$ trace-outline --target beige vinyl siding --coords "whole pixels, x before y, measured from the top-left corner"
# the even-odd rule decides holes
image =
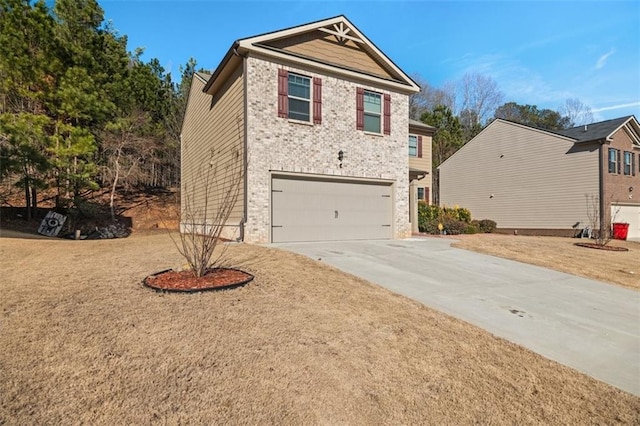
[[[419,187],[428,188],[428,194],[425,193],[425,197],[429,198],[425,200],[431,205],[432,195],[432,137],[428,136],[422,135],[422,158],[409,156],[409,168],[421,170],[428,172],[428,174],[422,179],[413,181],[413,187]],[[418,136],[418,133],[409,132]]]
[[[279,40],[269,42],[268,45],[274,47],[283,49],[283,50],[318,59],[324,62],[354,69],[385,78],[396,79],[398,78],[392,75],[364,49],[364,45],[348,39],[344,44],[339,44],[334,36],[319,31],[315,31],[296,36]]]
[[[202,221],[205,202],[205,187],[206,173],[211,164],[217,164],[219,172],[228,167],[233,167],[242,172],[244,137],[244,94],[242,67],[239,66],[221,89],[213,97],[202,92],[205,82],[194,76],[190,91],[188,107],[185,116],[182,132],[181,173],[181,202],[184,219],[185,208],[190,200],[195,208],[196,221]],[[208,209],[210,218],[215,217],[221,199],[227,191],[228,185],[221,178],[224,174],[219,174],[211,179]],[[241,182],[238,198],[227,224],[236,227],[241,223],[244,210],[244,183]],[[237,228],[230,231],[239,236]],[[219,156],[212,157],[213,152],[218,152]],[[229,231],[224,234],[229,236]]]
[[[566,138],[497,119],[455,154],[440,166],[441,185],[440,199],[442,205],[451,206],[458,205],[470,209],[474,218],[495,220],[499,228],[540,229],[570,229],[575,225],[584,228],[588,223],[585,193],[597,196],[599,191],[598,173],[598,144],[579,146]]]

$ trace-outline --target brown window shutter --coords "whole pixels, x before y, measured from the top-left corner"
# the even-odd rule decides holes
[[[430,205],[430,189],[429,187],[425,187],[424,189],[425,197],[425,202]]]
[[[390,135],[391,129],[390,131],[391,117],[391,97],[389,94],[385,94],[384,97],[384,134],[386,135]]]
[[[617,173],[620,174],[621,174],[622,169],[621,158],[621,152],[620,150],[616,150],[617,152]]]
[[[314,124],[321,124],[322,118],[322,80],[318,77],[313,77],[313,120]]]
[[[419,135],[417,137],[417,156],[418,158],[422,158],[422,137],[423,136]]]
[[[278,69],[278,116],[284,118],[288,118],[288,71],[283,69]]]
[[[631,156],[631,165],[632,175],[634,176],[636,175],[636,171],[635,162],[636,157],[635,153],[632,153]],[[640,158],[640,153],[639,156]]]
[[[364,89],[359,87],[358,87],[356,91],[356,126],[357,130],[364,130]]]

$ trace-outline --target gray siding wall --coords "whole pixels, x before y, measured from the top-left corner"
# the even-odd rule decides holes
[[[214,97],[202,92],[205,83],[196,76],[193,80],[181,135],[181,205],[182,211],[181,226],[184,230],[193,227],[197,230],[214,222],[220,206],[220,202],[228,192],[231,181],[237,180],[237,173],[242,173],[244,134],[244,92],[242,67],[238,67],[225,85]],[[231,239],[240,237],[239,226],[243,216],[244,184],[240,182],[237,202],[234,206],[222,236]],[[208,192],[207,221],[205,225],[205,200]],[[227,172],[231,169],[235,170],[232,176]],[[193,220],[188,220],[189,213],[193,216]],[[210,179],[207,184],[207,173]]]
[[[385,91],[368,85],[278,64],[264,59],[249,57],[247,61],[247,147],[248,155],[247,178],[248,206],[245,242],[270,242],[271,190],[270,186],[272,173],[282,172],[376,179],[383,179],[393,182],[393,237],[402,238],[410,235],[408,216],[408,167],[407,154],[408,132],[408,95]],[[284,68],[306,76],[322,78],[322,125],[305,124],[278,117],[278,68]],[[357,86],[391,95],[391,136],[372,135],[356,130],[356,90]],[[339,168],[338,153],[340,149],[344,151],[343,168]]]
[[[451,206],[457,205],[468,208],[476,219],[493,219],[499,228],[532,229],[570,229],[579,222],[580,229],[588,224],[586,194],[591,194],[597,197],[599,192],[598,146],[594,144],[578,148],[569,139],[504,121],[495,121],[440,166],[441,180],[440,197],[442,205]]]

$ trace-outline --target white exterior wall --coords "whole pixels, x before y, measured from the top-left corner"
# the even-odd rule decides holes
[[[250,56],[246,59],[247,99],[247,219],[244,233],[246,242],[261,243],[270,241],[271,192],[270,187],[272,172],[286,172],[375,179],[393,180],[394,212],[394,238],[403,238],[410,235],[408,216],[409,200],[407,147],[408,133],[408,96],[376,88],[368,85],[279,64]],[[278,67],[307,76],[322,78],[322,125],[303,124],[278,117]],[[356,129],[356,87],[360,87],[391,95],[391,136],[370,135]],[[343,168],[339,167],[338,154],[340,150],[344,151]]]
[[[498,228],[533,229],[560,229],[569,230],[578,223],[577,229],[589,225],[585,194],[599,195],[598,144],[580,146],[565,138],[509,122],[495,121],[439,167],[441,180],[440,193],[441,206],[458,205],[469,209],[474,219],[491,219],[497,222]]]

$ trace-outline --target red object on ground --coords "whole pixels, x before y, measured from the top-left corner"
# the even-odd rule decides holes
[[[614,239],[625,240],[627,239],[629,224],[627,223],[613,223],[613,237]]]

